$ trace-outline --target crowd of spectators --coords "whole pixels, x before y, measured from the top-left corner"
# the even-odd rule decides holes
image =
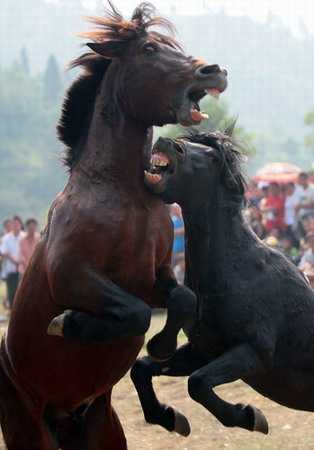
[[[3,304],[8,311],[9,316],[17,289],[26,267],[31,257],[39,238],[39,234],[37,231],[38,223],[36,219],[32,218],[28,219],[24,224],[20,217],[16,215],[5,220],[2,227],[4,227],[0,242],[0,282],[5,283],[6,287],[6,295],[3,300]]]
[[[248,203],[245,215],[254,232],[268,245],[281,251],[289,259],[301,269],[314,282],[314,185],[312,182],[312,175],[302,172],[299,175],[296,183],[278,183],[274,182],[268,183],[262,182],[258,183],[252,182],[247,197]]]
[[[247,196],[247,207],[244,213],[246,219],[257,236],[269,246],[280,251],[306,274],[314,287],[314,175],[301,172],[296,182],[282,183],[270,182],[251,182]],[[170,208],[175,230],[175,238],[173,250],[173,267],[179,282],[183,283],[184,275],[184,228],[180,207],[174,203]]]

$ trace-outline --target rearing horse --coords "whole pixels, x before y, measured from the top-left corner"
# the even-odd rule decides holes
[[[243,158],[231,136],[233,125],[224,133],[216,131],[210,133],[191,131],[188,135],[175,139],[159,138],[153,149],[151,169],[156,177],[148,170],[145,177],[146,184],[167,203],[177,202],[182,208],[186,237],[185,257],[186,265],[185,284],[197,294],[197,306],[183,327],[188,339],[166,362],[157,362],[148,357],[140,358],[132,368],[131,375],[137,389],[146,420],[171,430],[170,411],[174,414],[172,407],[158,401],[153,388],[152,376],[188,376],[188,392],[192,399],[200,403],[226,427],[239,427],[268,434],[268,423],[263,413],[253,405],[232,404],[220,397],[215,391],[215,387],[241,379],[258,392],[276,402],[290,408],[314,412],[314,292],[301,272],[283,254],[261,242],[243,218],[242,208],[245,203],[246,182],[241,169]],[[181,435],[188,435],[190,431],[188,420],[181,413]],[[155,336],[151,342],[151,348],[155,348]]]
[[[152,307],[167,307],[169,318],[180,311],[174,325],[162,331],[161,352],[166,356],[174,351],[176,334],[183,323],[185,315],[194,304],[194,297],[188,289],[177,285],[170,266],[172,241],[172,225],[165,207],[159,198],[151,194],[143,183],[143,170],[149,167],[152,126],[178,122],[183,125],[197,124],[204,118],[197,101],[207,93],[217,94],[226,88],[226,72],[215,64],[209,64],[185,54],[174,38],[147,29],[151,26],[163,26],[171,30],[170,22],[155,16],[154,8],[145,2],[135,10],[129,22],[112,6],[105,17],[91,19],[97,26],[96,30],[84,35],[93,42],[87,44],[92,51],[81,56],[72,65],[84,67],[85,71],[73,84],[68,91],[58,128],[59,138],[67,145],[65,160],[70,169],[69,183],[51,206],[47,224],[17,293],[7,333],[2,343],[0,373],[0,417],[5,442],[9,450],[71,450],[126,449],[126,441],[118,418],[111,404],[111,390],[133,364],[143,343],[143,335],[149,326]],[[89,334],[73,340],[87,316],[96,323]],[[180,310],[180,303],[187,305],[187,311]],[[55,335],[64,335],[67,340]]]

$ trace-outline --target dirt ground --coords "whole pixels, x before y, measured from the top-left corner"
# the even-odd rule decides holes
[[[279,405],[263,397],[241,381],[215,388],[215,392],[228,402],[237,403],[251,404],[262,410],[269,423],[269,432],[267,436],[236,428],[227,428],[222,425],[206,410],[200,405],[194,402],[187,394],[187,378],[155,377],[154,382],[155,390],[160,401],[168,404],[177,408],[188,418],[191,428],[191,434],[187,437],[183,437],[175,433],[171,433],[156,425],[147,424],[144,420],[141,408],[128,373],[114,389],[113,402],[124,428],[130,450],[142,450],[146,449],[159,450],[216,450],[220,449],[241,450],[258,450],[262,449],[275,450],[314,450],[314,413],[292,410]],[[148,333],[148,337],[161,329],[164,319],[161,315],[153,318],[152,325]],[[180,341],[184,343],[185,337],[181,334]],[[145,354],[144,348],[141,353]]]
[[[228,429],[223,426],[208,412],[200,405],[191,400],[187,393],[187,378],[179,378],[162,377],[154,379],[154,386],[160,400],[175,407],[185,414],[191,424],[191,434],[187,437],[182,437],[175,433],[170,433],[159,426],[147,424],[144,420],[140,405],[128,373],[114,389],[113,402],[122,423],[128,442],[128,450],[201,450],[205,449],[216,450],[220,449],[241,450],[258,450],[262,449],[275,450],[314,450],[314,417],[312,413],[296,411],[280,406],[261,396],[241,381],[221,386],[215,390],[221,397],[232,403],[249,403],[261,409],[267,418],[270,429],[269,434],[265,436],[259,433],[253,433],[240,429]],[[147,337],[161,329],[164,319],[163,315],[155,315]],[[0,322],[0,333],[5,332],[7,322]],[[5,446],[0,439],[0,450],[5,450]],[[179,339],[183,342],[185,338],[182,334]],[[0,309],[0,315],[4,312]],[[144,348],[141,354],[145,354]]]

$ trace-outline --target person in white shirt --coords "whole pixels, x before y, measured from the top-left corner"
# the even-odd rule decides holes
[[[295,192],[295,187],[294,183],[290,182],[292,183],[287,183],[285,194],[285,222],[288,234],[293,236],[293,231],[296,224],[296,207],[299,202],[299,200]]]
[[[314,270],[314,233],[312,232],[311,232],[307,234],[306,238],[306,242],[307,248],[304,253],[298,265],[300,270],[304,272],[308,275],[309,274],[313,274]]]
[[[294,183],[290,182],[292,183],[287,183],[285,201],[285,222],[287,226],[287,227],[291,228],[295,224],[296,212],[296,207],[299,202],[299,199],[295,191],[295,187]]]
[[[19,257],[20,244],[19,243],[20,238],[26,234],[23,230],[23,224],[19,216],[14,216],[12,219],[12,231],[3,236],[1,244],[1,253],[4,259],[5,275],[6,282],[7,286],[7,294],[10,308],[12,309],[14,298],[17,290],[19,277],[18,269]]]
[[[295,194],[297,201],[295,207],[296,217],[298,225],[297,228],[300,235],[300,228],[301,230],[301,235],[304,235],[304,230],[302,233],[302,220],[314,214],[314,185],[310,184],[308,180],[308,176],[306,172],[301,172],[298,177],[298,184],[295,190]]]

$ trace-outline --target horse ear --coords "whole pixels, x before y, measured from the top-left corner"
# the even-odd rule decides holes
[[[225,134],[230,137],[232,137],[236,124],[238,117],[239,116],[236,116],[233,121],[227,128],[225,131]]]
[[[123,43],[118,41],[107,41],[109,42],[99,43],[87,43],[86,45],[92,50],[96,53],[106,58],[110,59],[121,56],[123,47]]]

